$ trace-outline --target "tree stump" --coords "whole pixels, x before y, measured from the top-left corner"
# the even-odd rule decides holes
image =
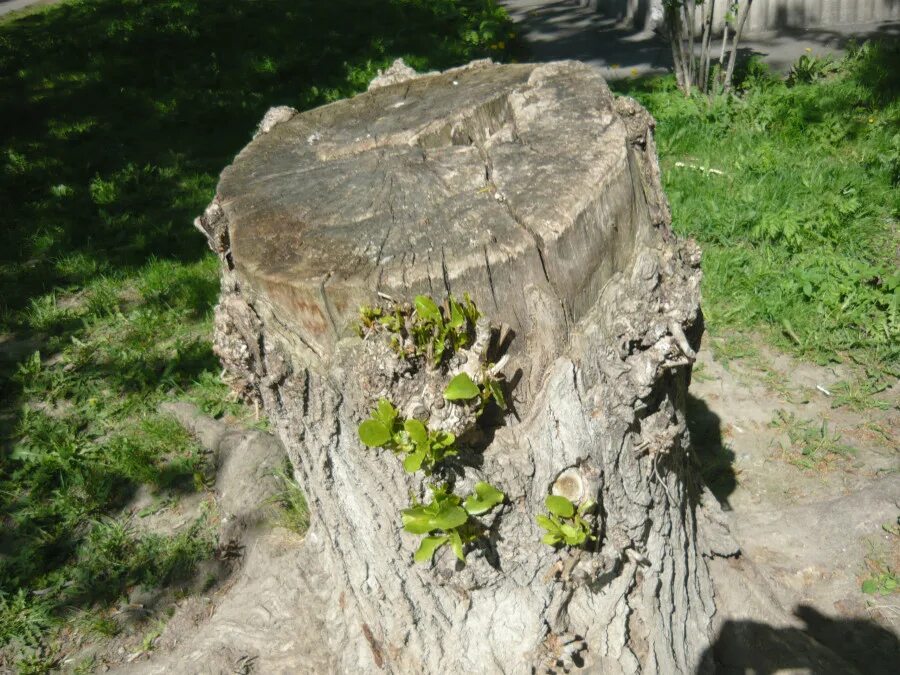
[[[223,173],[215,199],[197,223],[221,258],[222,292],[215,319],[215,346],[237,389],[263,406],[289,454],[312,511],[307,563],[329,573],[315,591],[327,602],[320,645],[331,668],[337,671],[432,672],[692,672],[701,665],[714,605],[697,515],[701,494],[685,425],[685,397],[695,350],[701,336],[699,251],[693,243],[675,239],[658,169],[650,115],[632,99],[615,99],[595,70],[575,62],[512,66],[477,61],[463,68],[420,76],[398,65],[359,96],[300,114],[285,108],[270,110],[257,136]],[[449,403],[422,396],[433,380],[466,368],[459,357],[437,372],[423,359],[401,359],[381,337],[358,338],[359,307],[429,295],[437,301],[469,293],[493,327],[487,348],[472,357],[502,362],[510,402],[505,414],[462,422],[457,493],[484,479],[504,491],[507,501],[484,517],[486,536],[470,547],[463,565],[446,546],[425,566],[412,560],[420,539],[403,531],[400,514],[435,479],[407,473],[391,452],[363,447],[356,429],[381,397],[403,407],[417,400],[427,421]],[[535,516],[546,512],[546,495],[575,485],[573,500],[596,499],[595,541],[578,550],[544,545]]]

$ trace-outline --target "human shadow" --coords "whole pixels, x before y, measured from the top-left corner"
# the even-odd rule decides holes
[[[687,399],[687,424],[691,438],[691,443],[698,461],[701,475],[704,482],[725,510],[730,510],[729,498],[738,485],[734,465],[735,454],[729,445],[723,441],[721,430],[721,419],[708,406],[705,401],[689,393]]]
[[[821,675],[857,673],[867,675],[894,674],[900,661],[900,642],[892,632],[872,621],[860,619],[837,619],[829,617],[809,606],[799,605],[793,613],[807,625],[802,628],[780,628],[756,621],[725,621],[714,642],[704,655],[698,673],[710,671],[710,665],[715,673],[724,675],[752,673],[756,675],[766,675],[789,670],[800,670]]]

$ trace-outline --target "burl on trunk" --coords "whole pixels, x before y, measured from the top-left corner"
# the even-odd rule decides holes
[[[215,346],[236,388],[262,405],[287,449],[313,514],[303,554],[309,569],[320,570],[312,592],[325,607],[316,663],[335,671],[415,673],[690,672],[700,667],[715,604],[696,521],[701,490],[684,421],[687,383],[701,332],[699,250],[671,234],[669,209],[661,188],[650,115],[633,100],[613,97],[600,75],[584,64],[506,65],[477,62],[463,68],[419,76],[399,64],[359,96],[300,114],[286,108],[271,110],[256,137],[223,173],[215,199],[198,222],[221,259],[222,293],[216,312]],[[391,311],[423,294],[440,303],[470,294],[484,318],[472,324],[469,342],[438,361],[433,353],[404,355],[387,328],[358,331],[361,305]],[[404,531],[400,513],[418,500],[429,503],[429,484],[446,482],[463,497],[481,480],[504,492],[505,501],[471,520],[462,563],[447,544],[425,564],[413,562],[422,537]],[[407,471],[393,451],[364,446],[357,430],[381,398],[391,402],[400,416],[455,433],[458,454],[428,475]],[[597,504],[585,517],[591,533],[581,546],[547,545],[535,516],[547,513],[546,496],[564,493],[576,507],[590,500]],[[507,409],[491,404],[484,415],[470,414],[476,405],[444,400],[441,388],[461,371],[478,384],[491,371],[502,383]],[[408,309],[399,322],[416,320]]]

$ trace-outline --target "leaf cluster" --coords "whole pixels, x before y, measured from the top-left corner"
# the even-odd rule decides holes
[[[404,456],[403,465],[406,472],[413,473],[421,469],[427,475],[431,475],[437,466],[447,458],[458,453],[454,445],[456,439],[452,433],[429,430],[423,422],[415,419],[403,420],[394,406],[387,399],[381,399],[371,414],[370,418],[361,423],[358,430],[361,441],[368,447],[383,447],[399,455]]]
[[[864,580],[861,586],[862,593],[874,595],[888,595],[895,592],[900,591],[900,577],[890,571],[886,571],[872,576]]]
[[[480,313],[469,295],[465,294],[461,302],[449,296],[444,304],[439,307],[430,296],[417,295],[413,305],[396,303],[389,308],[379,307],[361,307],[359,333],[364,336],[372,332],[385,331],[391,335],[391,344],[401,358],[426,357],[436,368],[449,355],[470,345],[474,334],[474,327]]]
[[[504,493],[488,483],[480,480],[474,487],[474,492],[464,499],[453,493],[447,485],[431,485],[432,500],[429,504],[416,503],[402,512],[404,530],[413,534],[426,535],[414,555],[415,562],[426,562],[431,560],[438,549],[448,543],[460,561],[465,561],[464,545],[478,538],[481,527],[469,516],[477,516],[488,512],[505,499]]]
[[[588,541],[597,539],[591,532],[591,526],[583,517],[593,509],[595,502],[588,500],[577,507],[567,498],[555,495],[548,495],[544,502],[550,514],[546,515],[540,514],[536,516],[537,523],[547,532],[542,539],[543,543],[553,546],[581,547]]]

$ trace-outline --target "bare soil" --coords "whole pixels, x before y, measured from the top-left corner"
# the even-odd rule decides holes
[[[861,591],[862,581],[878,569],[900,570],[900,539],[896,530],[900,511],[900,398],[897,386],[876,396],[870,409],[835,407],[834,385],[854,375],[847,367],[807,364],[769,348],[757,337],[731,336],[705,338],[691,386],[690,423],[699,461],[742,553],[735,557],[710,559],[717,592],[717,638],[714,648],[720,672],[891,672],[900,655],[900,594],[868,595]],[[200,572],[195,586],[163,597],[133,598],[117,612],[134,615],[126,631],[107,641],[95,639],[74,649],[60,665],[70,671],[90,656],[97,671],[162,672],[192,652],[192,643],[213,637],[218,622],[233,622],[245,616],[256,645],[267,640],[280,665],[295,672],[314,672],[315,666],[303,663],[304,642],[315,634],[318,609],[289,601],[304,596],[307,583],[302,538],[269,523],[260,507],[274,488],[263,477],[283,457],[270,436],[205,420],[186,407],[171,409],[206,446],[218,451],[215,505],[198,500],[165,507],[146,518],[145,526],[171,533],[202,508],[215,508],[221,515],[223,545],[219,556]],[[790,418],[814,431],[826,422],[828,438],[853,450],[815,456],[811,467],[797,466],[803,450],[791,441],[784,426],[772,422]],[[257,655],[235,647],[218,653],[208,665],[249,673],[255,670]],[[273,583],[280,584],[285,601],[277,607],[255,605]],[[150,502],[133,505],[148,509]]]

